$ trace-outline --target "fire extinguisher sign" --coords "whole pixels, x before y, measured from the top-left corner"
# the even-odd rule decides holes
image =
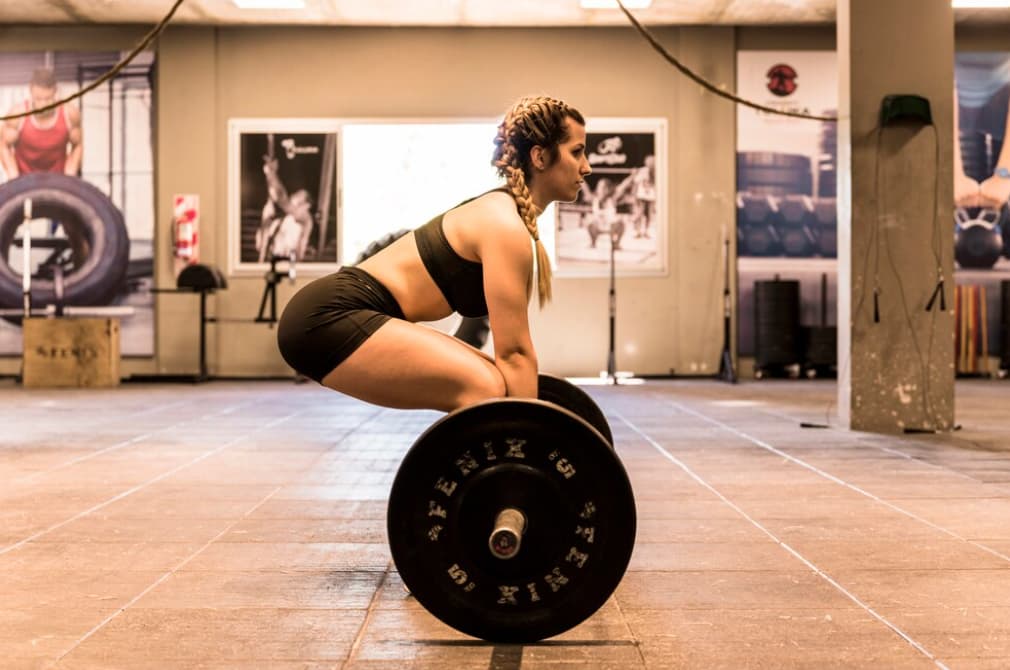
[[[199,216],[199,196],[195,194],[175,194],[173,200],[174,256],[181,261],[181,266],[198,262],[199,252],[198,242]]]

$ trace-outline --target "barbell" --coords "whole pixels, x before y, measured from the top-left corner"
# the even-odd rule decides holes
[[[417,439],[404,458],[395,477],[388,502],[387,531],[393,560],[406,587],[431,614],[465,634],[495,642],[524,643],[557,635],[585,620],[604,604],[622,579],[633,550],[636,525],[635,501],[627,474],[614,450],[605,416],[587,394],[564,380],[541,375],[540,392],[549,399],[500,399],[477,404],[442,416]]]

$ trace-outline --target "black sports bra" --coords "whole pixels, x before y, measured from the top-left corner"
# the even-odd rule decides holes
[[[488,314],[484,288],[482,264],[461,257],[450,245],[444,233],[442,213],[414,231],[415,239],[420,258],[428,272],[452,309],[466,317],[480,317]],[[456,205],[458,207],[470,202],[480,196],[476,196]],[[488,192],[499,191],[508,192],[507,188],[501,187]]]

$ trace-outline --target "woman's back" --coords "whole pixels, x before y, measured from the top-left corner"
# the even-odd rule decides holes
[[[386,286],[396,299],[408,321],[433,321],[446,317],[454,311],[424,263],[419,252],[417,236],[424,233],[416,229],[358,265]],[[447,243],[458,259],[449,259],[456,263],[482,263],[482,250],[489,245],[502,246],[504,236],[514,236],[529,248],[529,235],[516,210],[513,198],[505,192],[492,191],[445,212],[441,218],[441,228]],[[512,225],[494,225],[504,219]],[[528,258],[532,259],[532,249],[528,249]]]

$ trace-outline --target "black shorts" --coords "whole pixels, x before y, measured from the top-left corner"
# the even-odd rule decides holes
[[[286,362],[298,372],[318,382],[334,369],[390,318],[403,318],[403,313],[395,299],[385,286],[365,271],[353,266],[341,268],[338,272],[315,280],[297,292],[285,307],[278,326],[278,346]]]

